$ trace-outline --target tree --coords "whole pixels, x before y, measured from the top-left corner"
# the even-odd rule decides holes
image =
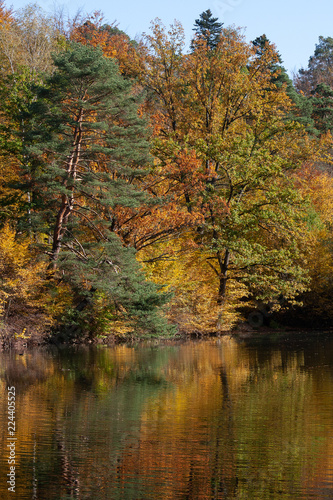
[[[103,56],[114,58],[118,61],[120,71],[123,76],[133,78],[137,77],[140,72],[140,68],[141,64],[138,52],[136,49],[136,42],[132,41],[129,37],[114,24],[109,25],[104,23],[103,15],[97,11],[82,24],[77,26],[71,31],[70,40],[84,44],[89,44],[95,47],[100,47],[103,51]]]
[[[28,238],[17,238],[15,231],[10,228],[9,225],[5,225],[0,232],[1,236],[0,241],[0,315],[6,319],[12,315],[20,315],[25,314],[32,309],[43,311],[45,304],[41,298],[44,283],[45,267],[45,262],[41,262],[29,249],[31,244]]]
[[[148,91],[148,95],[146,107],[150,113],[151,120],[155,129],[167,133],[167,130],[163,131],[165,126],[173,132],[176,132],[181,115],[181,108],[179,108],[179,104],[183,90],[183,83],[182,79],[183,73],[183,51],[185,43],[185,36],[183,28],[178,22],[171,26],[167,33],[165,27],[157,18],[151,23],[151,28],[152,34],[144,36],[144,44],[141,44],[140,48],[144,62],[143,68],[140,77],[140,81]]]
[[[5,7],[4,1],[0,1],[0,43],[1,67],[1,71],[2,75],[12,70],[10,63],[11,56],[8,57],[7,46],[7,39],[11,37],[11,31],[14,24],[13,12]]]
[[[285,84],[288,95],[291,99],[293,95],[293,89],[295,94],[297,93],[293,88],[292,82],[288,76],[286,71],[282,64],[282,59],[280,53],[276,49],[275,45],[271,43],[265,34],[263,34],[255,39],[252,43],[255,50],[255,54],[258,59],[262,58],[265,55],[270,52],[271,61],[272,61],[270,69],[272,76],[272,81],[278,88]]]
[[[305,257],[311,281],[308,290],[301,295],[302,307],[294,308],[284,319],[290,324],[303,324],[307,326],[311,325],[316,327],[331,324],[333,315],[332,297],[333,283],[333,248],[332,241],[333,191],[333,182],[332,175],[319,169],[317,165],[305,165],[297,175],[298,188],[310,201],[310,207],[306,220],[305,237],[306,243]]]
[[[154,330],[152,316],[156,307],[164,302],[166,298],[154,284],[146,282],[137,262],[133,248],[124,246],[115,230],[117,207],[136,207],[146,199],[144,193],[137,188],[137,180],[146,175],[145,166],[148,160],[148,147],[144,123],[137,113],[137,98],[131,90],[131,85],[120,76],[115,61],[103,57],[101,50],[88,46],[72,43],[67,51],[56,56],[54,60],[56,70],[37,91],[37,98],[30,108],[30,118],[33,124],[30,140],[26,145],[26,153],[31,161],[38,164],[30,190],[34,194],[28,223],[44,234],[44,249],[50,259],[50,268],[56,278],[69,282],[80,308],[93,300],[94,295],[101,294],[108,299],[107,304],[114,314],[141,321],[141,325]]]
[[[46,72],[51,70],[53,65],[52,60],[51,53],[59,48],[59,33],[54,25],[53,19],[47,16],[39,6],[35,4],[30,4],[17,12],[16,15],[5,19],[0,26],[0,47],[2,54],[2,58],[6,59],[7,72],[14,73],[19,71],[22,66],[29,68],[32,77],[35,78],[42,72]]]
[[[317,85],[324,83],[333,88],[333,38],[320,36],[319,41],[315,48],[314,55],[309,58],[308,67],[307,69],[302,68],[295,77],[295,85],[298,90],[309,96],[316,89]]]
[[[320,83],[313,92],[313,94],[309,100],[310,100],[313,109],[312,114],[316,129],[322,133],[333,132],[333,88],[328,85],[324,83]]]
[[[300,115],[307,120],[309,124],[308,129],[310,133],[317,136],[327,132],[331,127],[332,118],[331,114],[331,90],[333,86],[333,39],[330,37],[325,38],[320,35],[319,41],[315,49],[314,55],[310,57],[307,69],[302,68],[294,78],[294,84],[299,97],[297,102],[302,104],[299,108],[301,112]]]
[[[284,87],[286,93],[294,105],[286,115],[286,120],[293,120],[298,122],[305,126],[308,132],[315,134],[314,122],[311,116],[312,110],[312,105],[308,98],[300,93],[296,90],[291,79],[288,75],[286,69],[282,66],[283,62],[280,54],[276,49],[275,45],[271,43],[265,34],[255,39],[252,43],[256,51],[256,57],[261,58],[266,53],[270,51],[273,57],[274,53],[276,58],[272,57],[272,62],[270,70],[272,75],[271,82],[278,88]]]
[[[22,176],[23,169],[18,168],[20,164],[25,165],[27,159],[22,152],[22,145],[26,139],[30,125],[24,113],[29,105],[36,97],[32,87],[32,82],[42,82],[42,74],[53,70],[53,64],[51,52],[59,50],[59,34],[54,25],[52,18],[48,17],[35,3],[29,5],[13,14],[2,7],[0,29],[0,57],[1,61],[0,84],[1,103],[0,108],[1,122],[0,127],[1,133],[0,146],[1,150],[2,186],[0,195],[1,199],[1,222],[10,219],[14,228],[21,211],[29,211],[29,200],[31,193],[20,188],[23,180]]]
[[[205,40],[206,44],[209,49],[214,49],[218,44],[222,29],[223,23],[218,22],[218,18],[214,18],[210,9],[208,9],[199,15],[199,19],[195,20],[193,31],[196,33],[196,37]]]
[[[163,172],[165,185],[174,186],[174,174],[179,168],[178,156],[186,154],[192,183],[191,190],[187,190],[186,181],[182,183],[183,191],[178,197],[178,213],[187,210],[191,215],[192,227],[187,227],[184,250],[195,246],[215,274],[216,300],[225,309],[229,280],[245,284],[253,296],[266,300],[277,298],[281,293],[292,301],[306,283],[305,272],[301,266],[301,235],[302,219],[306,210],[302,198],[293,186],[292,172],[311,156],[306,135],[298,124],[288,122],[285,118],[292,106],[283,85],[278,85],[272,79],[272,68],[278,61],[276,53],[269,47],[258,57],[254,48],[246,43],[236,29],[222,29],[219,42],[213,51],[207,51],[206,40],[199,37],[193,41],[192,52],[186,56],[179,53],[176,65],[163,73],[166,59],[164,50],[171,45],[169,39],[156,30],[155,41],[160,48],[153,66],[148,64],[147,77],[151,75],[152,67],[159,68],[162,81],[167,83],[162,74],[167,74],[172,85],[160,85],[156,93],[157,109],[161,109],[159,127],[153,150]]]

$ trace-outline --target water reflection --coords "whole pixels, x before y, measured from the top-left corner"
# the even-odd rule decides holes
[[[333,419],[333,340],[320,338],[306,342],[302,339],[266,346],[238,343],[230,337],[217,340],[177,344],[88,348],[38,350],[22,354],[4,353],[0,354],[1,434],[1,463],[0,498],[13,498],[6,485],[8,469],[7,426],[7,386],[16,386],[16,438],[16,499],[109,499],[113,500],[258,499],[332,499],[333,476]]]

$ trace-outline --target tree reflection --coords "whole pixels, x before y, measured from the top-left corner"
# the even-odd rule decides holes
[[[22,355],[1,355],[0,387],[3,407],[0,419],[2,429],[6,429],[7,384],[17,386],[17,464],[20,480],[17,487],[18,498],[83,498],[131,500],[147,499],[261,499],[274,498],[299,499],[307,497],[324,498],[327,484],[332,485],[333,446],[331,442],[333,399],[331,342],[268,346],[237,344],[231,337],[218,341],[153,346],[80,349],[57,351],[37,351]],[[2,464],[6,463],[6,432],[0,436]],[[6,499],[6,488],[1,485],[1,496]]]

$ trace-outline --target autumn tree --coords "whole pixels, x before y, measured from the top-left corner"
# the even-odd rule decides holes
[[[178,211],[187,210],[191,215],[197,214],[195,231],[191,230],[187,235],[202,253],[216,277],[216,300],[221,305],[225,304],[228,282],[233,279],[246,285],[253,295],[266,301],[283,294],[292,299],[305,285],[304,272],[301,267],[300,239],[304,206],[302,198],[293,186],[291,173],[310,155],[306,136],[299,125],[285,121],[285,115],[292,106],[283,86],[278,86],[272,79],[272,67],[279,62],[275,51],[269,46],[259,58],[254,48],[245,42],[237,30],[230,28],[222,29],[220,40],[213,52],[207,52],[206,41],[200,38],[194,40],[192,51],[189,55],[182,54],[173,40],[180,40],[181,30],[173,26],[168,36],[160,25],[153,25],[153,35],[148,40],[149,56],[154,62],[147,65],[146,82],[155,93],[160,122],[154,152],[164,172],[174,172],[178,164],[177,159],[181,153],[191,157],[189,169],[178,198]],[[190,193],[185,186],[186,181],[197,187]],[[165,174],[164,179],[171,186],[174,178]]]
[[[292,82],[283,66],[283,62],[280,54],[277,50],[274,44],[272,44],[265,34],[263,34],[252,41],[253,46],[255,50],[255,56],[259,59],[263,57],[266,52],[271,52],[271,58],[272,62],[270,69],[272,77],[272,82],[278,87],[285,86],[287,93],[291,99],[298,95],[296,91],[293,86]],[[275,57],[272,57],[273,53]]]
[[[41,8],[36,4],[29,4],[11,16],[4,19],[0,26],[0,47],[2,58],[6,61],[7,71],[11,73],[17,72],[23,67],[28,68],[32,77],[36,77],[40,72],[47,72],[51,70],[53,65],[51,53],[58,49],[59,33],[54,24],[52,17],[45,14]]]
[[[332,192],[333,182],[331,174],[318,168],[318,165],[305,164],[301,171],[297,175],[296,180],[298,189],[308,198],[310,203],[307,216],[304,236],[306,240],[305,255],[310,281],[308,289],[300,297],[302,304],[285,315],[282,319],[292,325],[296,324],[311,325],[316,327],[331,324],[333,315],[333,309],[331,300],[333,287],[333,259],[332,228],[333,200]]]
[[[308,98],[308,97],[297,91],[292,81],[283,65],[282,59],[274,44],[272,44],[265,34],[264,34],[252,41],[252,42],[257,58],[262,58],[267,51],[272,53],[271,54],[272,63],[270,68],[271,74],[271,80],[275,87],[279,88],[283,87],[286,93],[294,105],[289,107],[289,109],[285,116],[286,120],[300,122],[310,134],[315,134],[314,121],[311,115],[312,113],[312,104]],[[275,90],[271,88],[270,91]]]
[[[1,52],[0,50],[1,60],[1,73],[5,74],[13,69],[10,67],[11,57],[8,57],[8,53],[6,39],[11,36],[10,34],[13,28],[14,24],[14,19],[13,14],[11,10],[6,8],[4,1],[1,1],[0,6],[0,44]]]
[[[104,18],[101,12],[97,11],[84,22],[76,26],[71,32],[70,39],[85,45],[88,44],[102,49],[104,57],[114,58],[118,62],[120,71],[123,76],[133,78],[137,77],[140,71],[141,64],[139,54],[136,48],[136,43],[127,35],[117,27],[116,23],[108,24],[104,22]]]
[[[22,171],[18,168],[27,159],[22,152],[22,145],[29,130],[29,122],[24,115],[24,111],[35,98],[32,83],[41,83],[43,79],[42,74],[53,71],[53,64],[51,52],[59,50],[59,33],[55,27],[52,18],[47,15],[35,4],[30,4],[14,13],[7,12],[2,6],[2,21],[0,25],[0,55],[1,59],[0,86],[1,103],[0,108],[1,121],[0,126],[1,134],[0,145],[1,151],[2,177],[3,181],[1,189],[1,221],[11,218],[11,224],[15,224],[21,210],[29,210],[28,206],[30,195],[29,191],[24,193],[19,187],[22,180]]]
[[[14,322],[17,317],[30,315],[30,322],[32,314],[37,312],[39,315],[39,320],[50,321],[50,317],[48,317],[45,306],[44,283],[46,263],[40,260],[37,253],[31,251],[31,243],[28,237],[17,237],[16,231],[7,224],[0,230],[0,317],[6,322]]]

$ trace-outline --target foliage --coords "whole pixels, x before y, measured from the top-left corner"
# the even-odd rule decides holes
[[[324,323],[330,324],[333,317],[332,297],[333,283],[333,247],[332,243],[333,189],[333,181],[331,175],[308,165],[298,174],[299,184],[299,188],[311,201],[312,211],[310,211],[306,222],[307,226],[305,237],[307,241],[305,257],[309,271],[309,275],[311,280],[309,290],[301,296],[304,307],[297,312],[298,320],[317,326]]]
[[[250,292],[260,300],[270,300],[282,294],[291,300],[306,287],[306,271],[301,269],[301,235],[306,206],[294,187],[290,172],[301,166],[303,161],[311,156],[310,143],[299,125],[286,121],[285,116],[292,107],[283,85],[277,85],[272,78],[272,68],[278,60],[276,52],[268,45],[258,58],[253,48],[245,43],[238,31],[230,28],[222,30],[219,42],[212,53],[207,53],[205,40],[194,40],[194,49],[187,57],[181,54],[182,32],[177,24],[167,34],[162,26],[155,23],[152,27],[153,35],[146,38],[148,46],[147,68],[145,82],[155,93],[160,124],[156,131],[154,154],[159,160],[164,176],[165,193],[175,188],[174,171],[180,167],[176,157],[183,153],[192,156],[192,169],[191,176],[177,177],[178,195],[178,212],[187,209],[197,229],[187,232],[187,238],[195,243],[215,276],[217,303],[226,308],[227,283],[232,279],[245,284]]]
[[[149,314],[166,299],[155,285],[146,282],[136,261],[133,249],[123,245],[115,231],[116,207],[128,207],[140,205],[145,196],[136,186],[135,178],[145,177],[145,164],[147,160],[147,146],[143,121],[136,115],[136,99],[131,90],[130,84],[121,78],[114,62],[103,57],[100,49],[73,43],[69,49],[55,58],[56,71],[37,92],[37,100],[31,104],[30,114],[33,125],[29,140],[25,144],[27,156],[32,160],[39,161],[39,165],[32,189],[38,199],[29,215],[32,227],[44,234],[44,250],[50,257],[50,267],[54,272],[54,277],[69,283],[79,308],[83,300],[87,307],[95,291],[102,292],[108,296],[117,314],[124,318],[136,318],[138,322],[146,322],[147,329],[151,329]]]
[[[110,25],[104,23],[103,15],[99,12],[95,12],[84,24],[77,26],[71,34],[71,40],[85,45],[87,44],[101,48],[105,57],[114,58],[118,62],[120,71],[123,76],[134,78],[138,76],[141,64],[139,55],[135,47],[135,43],[122,31],[117,28],[114,24]]]
[[[208,9],[201,13],[198,19],[195,20],[193,31],[195,31],[197,38],[203,39],[206,43],[209,49],[214,49],[218,44],[222,29],[223,23],[218,22],[218,18],[214,18],[210,9]],[[191,47],[194,48],[194,43]]]
[[[326,133],[333,130],[333,108],[332,104],[333,92],[333,88],[328,85],[324,83],[319,83],[313,93],[313,95],[310,100],[313,110],[312,115],[316,129],[322,133]]]
[[[275,46],[264,34],[247,44],[239,29],[224,26],[208,9],[196,19],[190,49],[186,54],[184,30],[178,21],[167,30],[158,18],[152,22],[151,31],[136,43],[114,24],[106,24],[100,11],[88,16],[75,16],[66,30],[62,15],[50,17],[33,4],[15,13],[0,3],[0,227],[12,242],[5,260],[18,250],[27,259],[10,265],[11,282],[3,268],[2,300],[29,304],[28,295],[55,322],[66,326],[68,333],[82,331],[128,337],[135,333],[157,335],[170,330],[164,316],[184,331],[215,331],[232,327],[238,319],[237,307],[240,299],[287,306],[303,301],[310,309],[317,299],[316,314],[324,316],[331,290],[332,235],[330,203],[332,151],[332,39],[321,37],[306,71],[302,69],[292,85]],[[36,279],[36,288],[15,289],[25,266]]]
[[[164,283],[167,276],[168,290],[174,292],[166,314],[172,323],[176,324],[181,332],[189,334],[212,334],[218,330],[230,330],[240,318],[240,314],[234,312],[239,299],[247,295],[246,287],[240,283],[232,282],[228,288],[222,318],[220,305],[216,302],[216,276],[200,247],[192,242],[190,249],[190,235],[184,235],[183,239],[149,248],[143,253],[144,257],[148,262],[147,269],[150,278],[159,283]],[[165,258],[157,258],[161,255]]]
[[[32,309],[42,312],[45,308],[45,297],[42,292],[44,287],[46,270],[46,262],[37,259],[31,251],[31,243],[28,238],[16,237],[15,231],[8,226],[10,225],[5,225],[0,232],[0,311],[2,318],[7,319],[11,316],[20,315],[27,315]]]
[[[23,66],[28,68],[31,73],[32,77],[36,77],[41,72],[51,71],[53,66],[51,54],[59,47],[59,33],[55,27],[52,18],[46,15],[40,7],[36,4],[29,4],[15,14],[15,18],[2,8],[2,21],[0,25],[0,42],[1,58],[6,62],[2,69],[7,72],[16,73]]]
[[[324,83],[332,87],[333,83],[333,38],[320,36],[319,41],[315,48],[314,54],[309,58],[308,67],[307,69],[302,68],[296,76],[295,74],[295,85],[297,89],[307,95],[310,95],[316,88],[319,84]]]
[[[295,76],[294,81],[295,87],[298,92],[299,98],[306,107],[303,107],[301,115],[306,116],[312,120],[313,124],[309,131],[314,134],[320,135],[332,129],[332,115],[331,106],[333,82],[332,64],[333,62],[333,39],[330,37],[326,37],[319,36],[319,42],[315,48],[314,54],[310,57],[307,69],[302,68]]]
[[[316,130],[314,127],[314,121],[312,117],[312,104],[308,98],[301,93],[297,92],[290,77],[288,75],[286,70],[283,66],[281,56],[269,39],[268,39],[264,33],[262,36],[258,37],[252,42],[256,52],[256,57],[261,58],[268,50],[276,54],[276,59],[273,59],[270,69],[271,73],[271,80],[274,85],[279,88],[283,87],[286,93],[291,100],[293,104],[289,111],[286,115],[286,119],[292,121],[297,121],[306,127],[307,131],[312,134],[316,134]]]

